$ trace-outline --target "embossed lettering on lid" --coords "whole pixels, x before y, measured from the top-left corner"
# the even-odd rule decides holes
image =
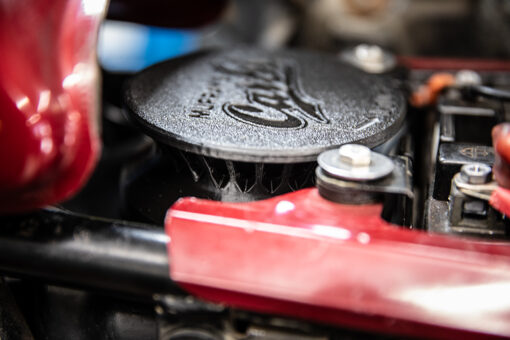
[[[162,63],[141,72],[128,85],[125,98],[127,106],[133,119],[144,127],[146,132],[162,142],[187,151],[218,158],[251,162],[272,162],[285,163],[314,160],[321,151],[346,143],[360,143],[373,147],[387,140],[401,125],[405,112],[405,105],[403,96],[390,79],[364,73],[340,62],[334,56],[298,51],[282,51],[272,52],[254,49],[239,49],[230,51],[214,51],[202,52]]]

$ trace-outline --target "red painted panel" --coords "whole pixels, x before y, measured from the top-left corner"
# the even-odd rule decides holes
[[[399,228],[380,219],[381,205],[353,206],[337,204],[321,198],[316,189],[307,189],[268,200],[250,203],[225,203],[187,198],[176,203],[167,213],[166,229],[170,239],[171,277],[198,296],[221,303],[259,311],[293,316],[380,332],[440,338],[465,338],[481,336],[510,336],[510,296],[506,293],[510,288],[510,246],[441,236]]]

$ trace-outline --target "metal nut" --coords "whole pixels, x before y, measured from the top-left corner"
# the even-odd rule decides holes
[[[367,147],[362,145],[354,144],[347,144],[340,147],[338,151],[340,156],[340,161],[346,164],[348,164],[354,167],[365,167],[370,165],[371,161],[371,150]]]
[[[465,182],[471,184],[484,184],[490,182],[491,178],[491,174],[492,170],[490,166],[482,163],[470,163],[462,166],[460,174],[460,178]]]

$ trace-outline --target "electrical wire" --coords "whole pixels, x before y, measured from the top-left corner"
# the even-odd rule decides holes
[[[506,101],[510,101],[510,91],[481,85],[473,85],[475,86],[470,86],[468,89],[473,93],[482,96],[501,100]]]

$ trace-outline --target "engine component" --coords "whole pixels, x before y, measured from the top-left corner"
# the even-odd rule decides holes
[[[425,225],[429,231],[489,238],[506,238],[508,234],[507,219],[491,206],[493,205],[499,209],[506,206],[504,193],[497,188],[496,182],[492,182],[491,168],[495,160],[499,158],[494,167],[499,184],[504,183],[505,177],[501,175],[504,165],[500,157],[491,146],[491,130],[499,123],[507,119],[508,108],[504,103],[504,91],[499,89],[487,91],[493,87],[487,86],[493,78],[486,73],[463,70],[458,72],[451,87],[444,89],[437,99],[437,107],[439,114],[438,152],[435,160],[434,179],[431,183],[431,194],[426,203]],[[494,145],[497,145],[500,128],[493,131]],[[492,197],[495,191],[497,196]]]
[[[147,69],[134,78],[127,88],[126,101],[131,117],[150,135],[164,143],[188,152],[217,158],[248,162],[293,163],[314,160],[319,153],[334,146],[350,143],[361,143],[372,147],[385,141],[399,129],[405,116],[404,98],[398,88],[390,79],[368,75],[342,63],[332,56],[306,52],[288,51],[270,52],[253,49],[240,49],[229,51],[205,52],[166,62]]]
[[[460,171],[463,165],[474,163],[480,163],[488,166],[494,162],[494,155],[492,146],[479,145],[472,143],[441,143],[439,147],[435,173],[434,192],[433,194],[435,198],[442,200],[447,200],[451,184],[451,181],[456,173]]]
[[[262,199],[311,186],[314,182],[315,159],[320,152],[345,143],[356,142],[372,147],[390,139],[401,126],[405,116],[404,98],[396,83],[389,78],[367,74],[338,61],[334,56],[294,51],[271,52],[252,49],[203,52],[157,65],[142,72],[129,83],[125,97],[131,119],[161,143],[151,158],[124,172],[123,181],[125,207],[133,217],[146,221],[162,222],[167,207],[179,197],[194,196],[224,201],[248,201]]]
[[[452,233],[459,233],[477,235],[506,236],[505,225],[503,220],[500,214],[489,206],[488,202],[490,199],[492,192],[496,187],[496,183],[492,181],[492,171],[490,166],[482,163],[470,163],[463,166],[460,172],[453,177],[448,204],[449,220]]]
[[[405,156],[390,158],[381,154],[374,152],[364,146],[347,144],[336,150],[330,150],[319,155],[318,162],[319,166],[316,170],[316,184],[322,197],[335,202],[346,204],[356,204],[383,203],[383,218],[395,224],[409,226],[412,222],[412,207],[414,198],[411,161]]]

